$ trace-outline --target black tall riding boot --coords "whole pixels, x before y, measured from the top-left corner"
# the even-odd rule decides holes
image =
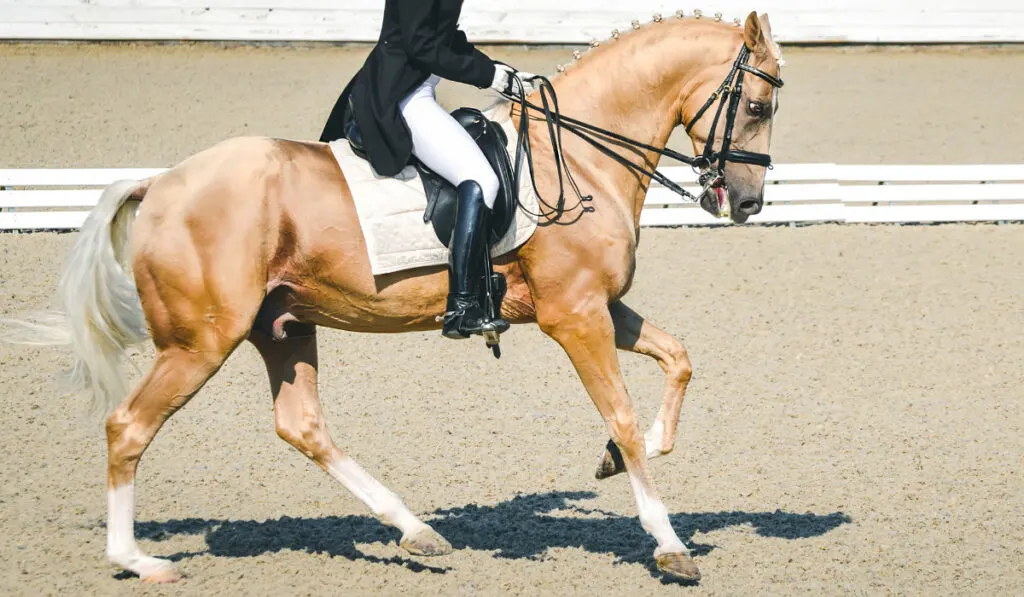
[[[442,334],[448,338],[461,339],[489,331],[503,332],[509,328],[508,323],[498,317],[488,321],[484,305],[485,277],[491,273],[485,271],[485,253],[488,249],[486,240],[488,233],[487,221],[490,213],[484,202],[482,189],[476,181],[467,180],[457,187],[458,198],[455,223],[449,247],[449,291],[443,325]]]

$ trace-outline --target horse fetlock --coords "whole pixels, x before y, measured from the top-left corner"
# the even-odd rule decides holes
[[[429,527],[413,516],[398,496],[389,490],[385,490],[372,496],[371,511],[375,517],[390,526],[402,529],[408,534],[415,534]]]
[[[131,570],[138,562],[146,557],[134,544],[129,548],[120,547],[116,548],[107,546],[106,555],[109,562],[114,565],[127,570]]]
[[[654,422],[644,437],[645,445],[646,457],[650,459],[669,454],[674,449],[674,438],[672,434],[666,434],[663,422],[659,419]]]
[[[658,557],[669,554],[680,554],[688,556],[691,554],[690,549],[677,537],[673,537],[673,538],[658,546],[654,552],[654,556]]]
[[[107,550],[108,561],[114,566],[138,575],[144,581],[154,583],[166,583],[179,581],[182,576],[173,563],[168,560],[147,556],[136,547],[126,550]]]
[[[650,460],[670,454],[674,448],[671,447],[664,449],[657,444],[650,442],[646,442],[646,458]]]

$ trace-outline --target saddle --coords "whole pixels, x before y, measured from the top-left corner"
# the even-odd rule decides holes
[[[486,238],[488,249],[497,244],[511,228],[518,205],[518,190],[515,183],[514,170],[507,151],[508,138],[501,126],[490,120],[478,109],[463,106],[450,114],[467,132],[481,150],[499,180],[499,190],[488,223]],[[409,159],[420,175],[427,201],[422,220],[430,223],[438,239],[445,247],[449,247],[456,219],[457,199],[457,188],[413,156]],[[507,284],[503,274],[493,271],[490,250],[484,250],[485,269],[481,299],[489,319],[497,318],[507,289]],[[363,138],[352,112],[351,98],[349,98],[343,129],[354,155],[367,159]],[[486,343],[496,358],[500,358],[499,338],[500,332],[484,332]]]
[[[512,225],[518,203],[518,191],[515,184],[514,172],[507,148],[508,140],[505,132],[499,124],[486,118],[480,110],[469,107],[462,107],[451,112],[452,117],[463,127],[480,148],[499,180],[499,190],[489,222],[488,246],[493,246],[502,239]],[[419,173],[427,199],[423,220],[432,224],[436,236],[445,247],[449,245],[455,221],[457,195],[455,186],[430,169],[414,157],[410,160]],[[354,154],[367,160],[362,136],[352,112],[350,102],[345,121],[345,135]]]

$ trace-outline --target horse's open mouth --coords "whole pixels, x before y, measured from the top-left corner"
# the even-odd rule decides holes
[[[705,189],[700,201],[701,206],[709,213],[714,216],[720,218],[730,216],[730,209],[728,188],[723,181],[720,180]]]
[[[715,192],[718,205],[718,209],[720,216],[728,212],[728,196],[727,187],[723,184],[722,184],[713,188]]]

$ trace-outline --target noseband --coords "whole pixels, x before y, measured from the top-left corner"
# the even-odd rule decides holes
[[[582,194],[567,167],[562,152],[561,129],[568,130],[620,164],[642,176],[648,176],[683,197],[696,202],[700,199],[654,169],[648,170],[631,162],[606,145],[613,144],[651,152],[689,164],[699,175],[699,182],[705,189],[722,184],[726,162],[772,167],[771,155],[732,149],[731,138],[742,92],[744,73],[749,73],[762,79],[776,88],[782,88],[783,81],[749,64],[750,50],[743,44],[727,76],[684,128],[688,134],[694,125],[717,100],[718,104],[703,152],[697,156],[691,157],[667,148],[659,148],[561,114],[558,109],[558,101],[553,86],[545,76],[531,77],[530,82],[539,82],[540,107],[525,100],[525,90],[520,85],[506,97],[519,105],[524,116],[530,109],[542,113],[546,122],[559,178],[559,197],[554,207],[546,203],[537,189],[533,171],[533,161],[528,132],[530,117],[523,117],[518,132],[515,165],[515,180],[518,189],[523,155],[530,164],[531,182],[540,201],[549,211],[538,215],[556,222],[565,211],[564,200],[564,187],[561,174],[564,170],[584,212],[594,211],[592,207],[583,204],[591,200],[592,196]],[[725,126],[721,150],[714,151],[715,132],[722,115],[725,110]]]

